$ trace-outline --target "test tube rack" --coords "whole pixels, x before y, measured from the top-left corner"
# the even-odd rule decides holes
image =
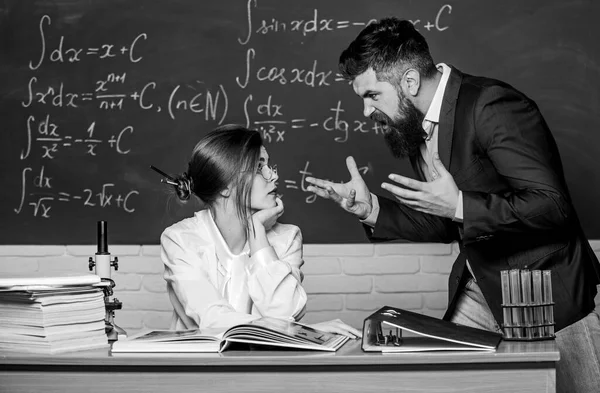
[[[554,303],[552,297],[552,284],[551,279],[552,275],[550,270],[509,269],[501,271],[502,303],[504,324],[502,324],[504,340],[525,341],[547,340],[555,338],[554,329]]]

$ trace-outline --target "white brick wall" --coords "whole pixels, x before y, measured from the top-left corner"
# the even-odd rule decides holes
[[[305,245],[303,271],[305,275],[304,285],[309,296],[306,316],[302,322],[310,323],[339,318],[360,329],[364,318],[385,304],[438,317],[443,315],[447,302],[447,277],[458,251],[457,244],[401,244],[381,244]],[[116,311],[115,322],[131,335],[145,328],[169,328],[172,309],[166,292],[159,246],[113,245],[110,250],[112,255],[119,258],[119,270],[111,274],[116,284],[115,295],[123,304],[123,309]],[[88,260],[96,251],[96,246],[27,246],[8,245],[0,247],[0,275],[7,272],[25,272],[60,270],[88,271]],[[590,244],[600,258],[600,240],[593,240]]]

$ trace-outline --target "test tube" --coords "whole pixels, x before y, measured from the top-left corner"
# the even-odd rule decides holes
[[[525,337],[529,339],[534,338],[534,330],[531,326],[533,323],[532,296],[531,285],[531,271],[526,269],[521,271],[522,300],[522,302],[526,305],[523,309],[524,322],[525,326]]]
[[[545,306],[544,307],[544,311],[545,323],[549,324],[545,330],[547,336],[550,337],[554,336],[554,323],[552,290],[551,275],[551,271],[549,270],[542,271],[543,293]]]
[[[510,296],[510,291],[509,274],[508,270],[501,271],[501,276],[502,298],[503,310],[504,326],[511,326],[512,324],[512,317],[510,307],[511,303]],[[512,328],[506,327],[504,329],[505,338],[512,338]]]
[[[514,337],[521,338],[523,337],[522,330],[522,307],[516,307],[522,303],[521,294],[521,286],[519,270],[517,269],[512,269],[509,271],[510,283],[511,294],[512,312],[512,317],[513,325],[518,326],[513,329],[513,333]]]
[[[533,270],[532,272],[533,292],[534,298],[533,300],[535,305],[534,310],[534,323],[537,325],[544,323],[544,317],[543,306],[541,306],[544,302],[542,294],[542,275],[540,270]],[[545,334],[544,332],[545,330],[543,326],[539,326],[537,329],[537,335],[542,338]]]

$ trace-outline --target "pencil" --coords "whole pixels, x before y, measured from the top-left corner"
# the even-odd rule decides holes
[[[169,180],[173,182],[176,180],[169,175],[165,173],[159,169],[155,167],[152,165],[150,165],[150,168],[163,176]]]

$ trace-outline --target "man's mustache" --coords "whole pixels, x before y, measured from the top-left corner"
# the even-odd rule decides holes
[[[385,114],[378,111],[375,111],[369,116],[371,120],[375,121],[382,124],[387,125],[391,119],[386,115]]]

